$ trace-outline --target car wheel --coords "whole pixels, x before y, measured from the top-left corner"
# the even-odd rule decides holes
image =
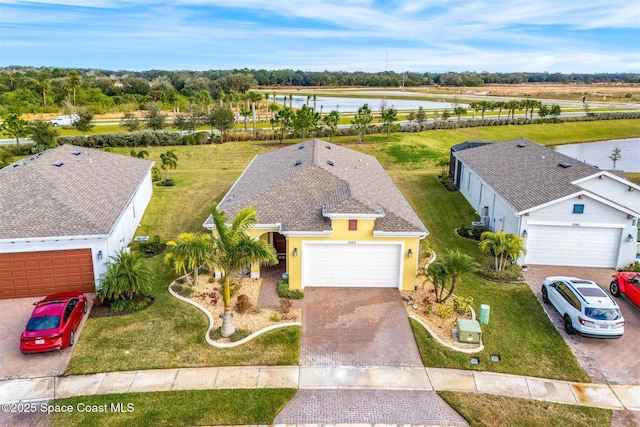
[[[620,296],[620,292],[619,285],[617,281],[618,280],[615,280],[611,282],[610,287],[610,291],[613,296],[618,297]]]
[[[542,289],[542,300],[545,304],[549,304],[548,293],[547,288],[543,286]]]
[[[74,334],[75,336],[73,329],[70,333],[69,342],[69,347],[73,346],[74,344],[74,337],[75,339]]]
[[[575,333],[575,329],[573,328],[571,318],[568,316],[570,315],[565,315],[564,318],[564,324],[565,330],[567,333],[567,334],[571,335]]]

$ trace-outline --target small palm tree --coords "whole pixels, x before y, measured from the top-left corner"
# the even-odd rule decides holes
[[[107,271],[101,275],[100,286],[98,293],[98,298],[102,301],[112,301],[132,299],[137,295],[148,295],[151,291],[155,279],[153,271],[141,254],[137,252],[127,252],[123,250],[112,256],[107,264]]]
[[[161,168],[165,171],[165,181],[169,180],[168,179],[168,173],[169,169],[175,169],[177,166],[177,162],[178,158],[175,150],[170,150],[165,153],[163,153],[159,156],[162,162]]]
[[[477,270],[479,266],[477,262],[471,257],[456,250],[449,250],[447,254],[435,262],[430,267],[431,273],[433,273],[432,279],[436,288],[437,302],[443,303],[451,296],[456,286],[461,280],[461,275],[473,272]],[[446,286],[450,278],[450,287]]]
[[[149,152],[145,150],[141,150],[138,152],[136,152],[134,148],[130,152],[130,156],[143,159],[147,158],[149,156]]]
[[[207,234],[191,233],[181,233],[178,237],[178,241],[169,241],[167,244],[168,251],[164,258],[164,264],[173,265],[177,274],[183,272],[190,284],[197,285],[199,268],[210,260],[213,249],[213,245],[211,235]],[[193,283],[189,278],[186,270],[193,270]]]
[[[481,240],[479,244],[480,250],[485,253],[491,253],[494,257],[494,266],[495,270],[500,271],[507,267],[509,259],[516,259],[526,252],[523,238],[512,233],[506,233],[502,231],[495,232],[487,231],[481,234]]]
[[[230,290],[230,283],[232,274],[254,263],[258,263],[262,265],[274,265],[277,261],[273,248],[264,241],[252,239],[246,231],[257,224],[257,215],[255,209],[251,207],[244,208],[236,215],[231,224],[227,224],[226,215],[214,205],[211,209],[214,226],[212,239],[213,243],[213,248],[212,264],[220,270],[224,276],[223,289],[224,312],[222,317],[223,321],[220,334],[225,338],[235,332],[232,322],[230,310],[231,305]]]

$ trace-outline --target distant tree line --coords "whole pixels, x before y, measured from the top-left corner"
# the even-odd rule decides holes
[[[193,110],[193,106],[234,105],[238,110],[244,103],[245,111],[250,108],[250,103],[258,101],[248,99],[248,93],[257,87],[330,87],[351,86],[374,87],[412,87],[429,85],[452,86],[478,86],[486,84],[555,83],[640,83],[640,73],[596,73],[592,74],[532,73],[450,72],[443,73],[385,72],[306,71],[285,69],[281,70],[257,70],[249,69],[194,71],[180,71],[150,70],[141,72],[80,69],[17,67],[0,67],[0,114],[3,118],[8,113],[56,113],[63,110],[68,115],[81,106],[88,108],[95,114],[111,111],[128,111],[145,110],[150,103],[158,103],[166,110]],[[269,96],[265,100],[264,113],[269,115]]]

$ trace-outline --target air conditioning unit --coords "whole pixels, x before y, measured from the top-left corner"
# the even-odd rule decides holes
[[[481,344],[481,335],[482,333],[479,322],[475,320],[459,319],[457,320],[458,332],[458,339],[460,343]]]

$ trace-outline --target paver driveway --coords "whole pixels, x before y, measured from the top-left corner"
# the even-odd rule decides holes
[[[423,366],[421,359],[398,289],[377,288],[306,288],[303,301],[302,330],[300,364],[308,366],[325,366],[338,365],[361,366]]]
[[[640,384],[640,359],[637,352],[640,347],[640,310],[636,309],[632,304],[622,298],[615,298],[625,319],[625,333],[620,339],[605,339],[589,338],[576,335],[566,335],[561,317],[551,305],[543,304],[545,310],[556,327],[569,345],[573,353],[594,382],[617,384]],[[601,285],[605,292],[609,294],[609,284],[615,271],[611,269],[550,266],[529,266],[527,271],[523,273],[527,282],[536,296],[541,302],[541,285],[544,277],[561,275],[570,276],[591,280]]]
[[[59,351],[37,354],[23,355],[19,349],[19,342],[20,336],[34,308],[33,304],[43,297],[33,297],[31,298],[7,299],[0,299],[0,313],[2,313],[2,320],[0,324],[0,372],[0,379],[29,378],[35,378],[62,375],[71,357],[73,349],[69,347]],[[85,315],[78,328],[76,335],[76,340],[81,338],[81,330],[88,315]],[[88,294],[88,301],[92,298],[93,294]]]

